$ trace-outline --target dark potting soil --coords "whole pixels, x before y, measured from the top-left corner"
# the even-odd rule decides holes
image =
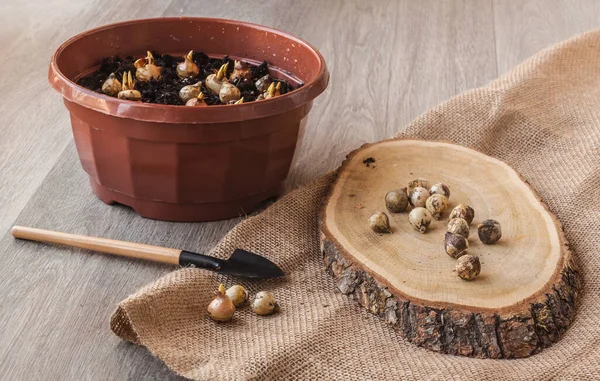
[[[138,81],[135,85],[135,89],[141,92],[142,102],[175,105],[182,105],[186,104],[179,98],[179,92],[182,87],[202,81],[202,91],[206,105],[213,105],[222,104],[218,96],[205,87],[204,81],[207,76],[216,72],[224,63],[229,62],[227,77],[233,72],[234,61],[226,57],[222,59],[212,58],[201,52],[194,52],[193,60],[200,70],[198,77],[183,79],[179,78],[176,71],[177,63],[184,61],[183,57],[177,57],[152,51],[155,61],[155,65],[162,67],[161,78],[143,83]],[[102,85],[111,73],[114,73],[121,82],[123,73],[130,71],[135,79],[135,70],[134,63],[136,58],[129,56],[123,58],[117,56],[104,58],[98,70],[77,80],[79,85],[102,94]],[[268,64],[265,60],[261,65],[251,67],[251,80],[243,79],[231,82],[237,86],[245,102],[255,101],[260,94],[255,85],[256,80],[268,74]],[[284,80],[272,78],[274,83],[281,82],[280,93],[282,95],[302,86],[294,87]]]

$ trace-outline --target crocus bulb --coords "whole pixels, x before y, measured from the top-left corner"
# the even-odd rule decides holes
[[[197,82],[197,83],[190,85],[184,86],[179,92],[179,96],[183,102],[186,102],[191,99],[196,98],[201,91],[201,88],[202,82]]]
[[[244,98],[242,97],[238,100],[232,100],[227,103],[228,105],[243,104],[244,102]]]
[[[221,103],[226,104],[231,101],[235,101],[240,100],[241,94],[238,88],[232,84],[225,80],[222,84],[221,88],[219,92],[219,96]]]
[[[272,82],[269,74],[266,75],[258,79],[255,83],[255,85],[257,89],[261,94],[267,91],[267,90]]]
[[[271,83],[267,90],[263,95],[265,99],[269,99],[280,95],[280,92],[281,82],[277,82],[276,86],[275,83]]]
[[[278,311],[279,307],[273,294],[266,291],[262,291],[257,293],[251,303],[251,307],[254,312],[259,315],[269,315],[273,313]]]
[[[230,299],[236,307],[238,307],[244,304],[248,301],[248,292],[243,286],[239,285],[235,285],[226,290],[226,294]]]
[[[229,321],[232,317],[235,311],[235,306],[231,300],[226,294],[224,285],[220,284],[217,294],[213,300],[209,303],[207,310],[211,318],[216,321],[222,322]]]
[[[107,79],[104,82],[102,86],[102,90],[104,94],[111,96],[117,96],[120,91],[121,91],[122,85],[119,81],[114,73],[111,73]]]
[[[136,82],[132,80],[132,76],[131,71],[123,74],[122,86],[122,90],[118,94],[118,98],[121,99],[135,101],[141,101],[141,93],[137,90],[134,89],[135,83]]]
[[[223,64],[215,74],[211,74],[206,78],[205,83],[206,87],[216,94],[219,94],[223,83],[225,80],[225,76],[228,66],[228,62]]]
[[[184,56],[184,61],[177,65],[177,73],[180,78],[188,78],[197,76],[199,73],[199,69],[197,65],[193,62],[192,58],[193,54],[193,50],[188,53],[188,54]]]
[[[207,106],[207,105],[204,100],[204,96],[203,93],[200,92],[196,98],[189,99],[186,103],[186,106],[194,106],[198,107]]]
[[[161,75],[162,67],[156,66],[154,63],[154,58],[150,51],[147,51],[147,58],[141,58],[135,61],[134,65],[136,68],[136,79],[141,82],[147,82],[151,79],[159,79]]]
[[[245,62],[236,60],[234,63],[234,69],[232,73],[228,79],[232,82],[243,78],[247,79],[251,79],[251,68],[249,64]]]

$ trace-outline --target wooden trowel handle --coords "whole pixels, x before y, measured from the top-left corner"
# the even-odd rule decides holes
[[[16,238],[49,243],[64,245],[86,249],[122,256],[178,265],[181,250],[174,249],[116,240],[65,233],[33,228],[18,226],[14,226],[11,230],[12,235]]]

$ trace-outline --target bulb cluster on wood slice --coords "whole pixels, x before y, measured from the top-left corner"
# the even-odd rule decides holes
[[[387,210],[393,213],[405,212],[409,203],[412,208],[408,217],[409,222],[419,233],[425,233],[433,219],[440,220],[448,205],[448,200],[450,196],[450,188],[442,183],[437,183],[430,187],[428,179],[418,178],[409,182],[406,188],[392,190],[386,193],[384,200]],[[475,212],[473,208],[464,204],[459,204],[449,213],[449,220],[444,238],[444,250],[451,257],[458,260],[456,266],[457,275],[465,280],[472,280],[480,274],[481,266],[478,256],[466,255],[469,245],[468,238],[470,234],[470,225],[474,218]],[[477,227],[480,240],[486,244],[492,244],[498,241],[502,235],[501,226],[496,220],[487,219]],[[390,233],[391,229],[388,216],[382,212],[376,212],[369,219],[369,225],[372,230],[378,233]],[[272,83],[269,88],[273,87]]]
[[[419,233],[425,233],[433,219],[440,220],[448,206],[448,200],[450,196],[450,190],[448,186],[442,183],[437,183],[431,186],[428,180],[423,178],[418,178],[408,182],[408,187],[389,191],[385,196],[385,206],[391,213],[399,213],[404,212],[409,204],[413,207],[408,216],[409,222]],[[444,239],[444,249],[449,256],[455,259],[459,259],[467,254],[469,244],[468,239],[470,231],[469,226],[474,217],[474,210],[469,206],[460,203],[452,210]],[[458,274],[462,279],[472,280],[480,273],[480,265],[478,257],[469,255],[470,261],[462,260]],[[371,229],[379,233],[387,233],[391,231],[387,215],[382,212],[377,212],[370,217],[369,222]],[[488,220],[483,224],[479,225],[478,230],[487,242],[493,242],[500,233],[499,224],[495,224],[493,220]]]

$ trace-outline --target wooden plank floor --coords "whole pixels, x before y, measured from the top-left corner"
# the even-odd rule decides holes
[[[71,232],[207,251],[237,220],[202,224],[177,224],[143,220],[124,207],[107,207],[92,195],[74,150],[67,111],[62,107],[60,95],[51,90],[45,79],[50,56],[59,44],[72,35],[89,28],[124,19],[178,15],[224,17],[260,23],[282,29],[310,41],[324,54],[332,74],[330,88],[316,101],[288,183],[290,188],[307,182],[339,164],[347,152],[365,142],[386,138],[430,107],[462,91],[485,84],[540,49],[578,33],[599,27],[600,5],[596,0],[436,0],[412,1],[306,0],[208,1],[204,0],[112,2],[97,0],[31,0],[27,2],[4,0],[0,5],[0,57],[4,57],[0,81],[0,264],[0,374],[2,379],[105,379],[116,380],[177,379],[163,364],[142,348],[122,342],[109,331],[108,320],[118,301],[172,269],[168,267],[12,240],[7,231],[15,223]]]

